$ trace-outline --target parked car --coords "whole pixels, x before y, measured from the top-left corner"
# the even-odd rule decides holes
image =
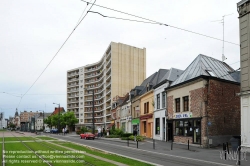
[[[52,129],[51,128],[50,133],[58,133],[58,129]]]
[[[49,129],[45,129],[44,132],[46,133],[50,133],[52,131]]]
[[[86,132],[82,134],[80,134],[80,138],[83,139],[93,139],[94,140],[95,139],[95,135],[90,132]]]

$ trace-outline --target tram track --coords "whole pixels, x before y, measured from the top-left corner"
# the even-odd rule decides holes
[[[40,155],[36,153],[36,151],[31,148],[27,145],[20,139],[17,137],[16,138],[16,134],[15,136],[12,132],[11,134],[18,140],[28,149],[34,152],[34,154],[42,160],[43,160],[43,162],[50,166],[52,166],[54,165],[45,159]]]
[[[76,157],[64,152],[63,154],[79,162],[80,163],[82,163],[87,166],[96,166],[92,164],[89,162],[85,162],[87,161],[81,162],[85,159],[83,159]],[[44,146],[45,146],[50,149],[56,151],[62,151],[58,149],[52,147],[47,144],[44,143],[40,141],[37,141],[36,139],[34,139],[30,141],[33,141]],[[24,136],[22,137],[26,137],[28,136]]]
[[[2,133],[2,157],[1,155],[2,166],[5,166],[5,162],[4,151],[5,150],[4,145],[4,130]]]

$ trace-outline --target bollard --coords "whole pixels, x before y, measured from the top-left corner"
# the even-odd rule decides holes
[[[223,142],[223,152],[225,155],[225,161],[227,159],[226,146],[225,142],[224,144]]]
[[[226,143],[226,147],[228,155],[229,153],[229,145],[227,141]]]
[[[137,150],[138,148],[138,139],[137,141]]]
[[[189,149],[189,139],[188,141],[188,151]]]
[[[240,162],[241,158],[241,147],[239,145],[238,150],[238,156],[239,154],[238,161],[238,165],[241,165],[241,160]]]
[[[172,139],[171,146],[171,150],[173,150],[173,141]]]
[[[155,149],[155,140],[153,138],[153,149]]]

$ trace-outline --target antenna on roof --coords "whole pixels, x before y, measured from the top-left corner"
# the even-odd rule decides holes
[[[232,12],[231,14],[223,15],[221,20],[216,20],[211,22],[218,22],[222,23],[223,27],[223,40],[222,43],[223,41],[222,45],[223,43],[222,48],[222,61],[225,61],[227,59],[224,54],[224,21],[225,23],[224,19],[226,15],[227,16],[234,14]]]

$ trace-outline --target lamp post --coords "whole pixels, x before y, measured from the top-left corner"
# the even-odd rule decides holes
[[[52,103],[58,105],[59,107],[59,109],[58,118],[59,116],[58,121],[58,134],[60,131],[60,102],[59,104],[55,103]]]

